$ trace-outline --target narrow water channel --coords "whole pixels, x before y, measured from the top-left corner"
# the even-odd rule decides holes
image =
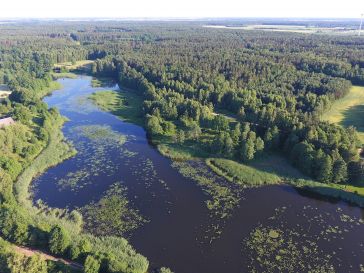
[[[361,209],[339,202],[324,200],[288,186],[269,186],[245,191],[240,206],[233,212],[233,216],[222,224],[220,237],[214,240],[210,239],[207,231],[212,224],[217,224],[219,220],[211,218],[205,203],[207,197],[195,182],[182,176],[171,164],[170,160],[163,157],[148,143],[144,129],[138,126],[124,122],[112,115],[96,108],[86,97],[98,90],[119,90],[117,85],[100,88],[92,88],[90,76],[80,76],[76,79],[60,79],[63,88],[43,100],[50,106],[58,108],[69,120],[63,128],[64,136],[70,140],[79,152],[76,156],[52,168],[33,181],[34,200],[40,199],[52,207],[69,208],[81,207],[93,201],[97,201],[112,184],[119,183],[127,188],[127,194],[132,206],[138,210],[149,221],[128,235],[131,244],[151,261],[151,267],[168,266],[176,273],[232,273],[249,272],[254,264],[248,250],[243,247],[244,239],[248,238],[253,230],[261,225],[282,229],[302,230],[302,244],[308,240],[316,241],[322,255],[331,254],[330,261],[341,272],[358,272],[360,265],[363,261],[364,225],[360,223],[364,213]],[[101,126],[126,137],[127,141],[123,146],[113,145],[106,141],[93,143],[80,132],[86,126]],[[322,230],[327,230],[329,226],[350,230],[336,236],[322,234]],[[341,215],[347,215],[355,222],[344,222]]]

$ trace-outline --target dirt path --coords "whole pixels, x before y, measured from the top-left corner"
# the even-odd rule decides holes
[[[28,257],[38,254],[43,258],[46,260],[49,260],[62,263],[71,267],[75,269],[79,269],[82,270],[83,268],[84,267],[80,264],[69,260],[67,260],[60,258],[55,257],[41,251],[25,247],[14,246],[15,251],[18,253],[20,253]]]

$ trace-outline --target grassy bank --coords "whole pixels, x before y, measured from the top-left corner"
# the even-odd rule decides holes
[[[139,96],[132,92],[123,89],[119,91],[100,91],[95,93],[90,96],[90,98],[101,110],[109,112],[117,116],[124,121],[137,124],[143,126],[144,122],[142,114],[142,107],[143,99]]]
[[[58,121],[54,126],[53,130],[49,130],[49,140],[47,146],[41,153],[22,173],[18,178],[15,184],[15,191],[17,198],[18,202],[23,205],[31,203],[29,189],[30,184],[33,178],[47,169],[55,165],[72,156],[76,153],[75,149],[66,142],[62,133],[60,130],[63,124],[63,121]]]
[[[320,194],[324,196],[336,198],[364,207],[364,187],[358,186],[329,183],[328,184],[316,182],[303,175],[296,169],[291,166],[287,160],[280,156],[276,155],[267,155],[247,165],[226,159],[216,158],[208,158],[205,163],[217,174],[236,184],[246,187],[259,186],[270,184],[288,184],[300,188],[304,188],[310,191]]]
[[[48,87],[44,88],[38,92],[36,94],[39,99],[41,99],[46,96],[50,94],[55,90],[59,90],[62,86],[61,84],[55,81],[51,81],[53,82],[50,82]]]
[[[48,144],[38,156],[33,160],[29,166],[27,166],[19,176],[14,184],[14,192],[18,203],[29,212],[30,217],[31,217],[36,225],[46,222],[53,225],[59,224],[65,227],[75,233],[79,233],[81,230],[80,216],[72,220],[69,214],[65,210],[59,209],[49,209],[46,207],[40,206],[34,207],[29,189],[33,178],[42,173],[49,168],[58,164],[70,157],[76,154],[76,150],[66,142],[60,129],[63,124],[63,120],[56,122],[48,132],[49,136]]]
[[[331,123],[335,123],[340,125],[344,127],[353,126],[358,130],[358,135],[360,140],[364,145],[364,122],[363,118],[364,108],[364,87],[360,86],[353,86],[349,93],[345,97],[334,102],[329,111],[328,111],[322,115],[322,119],[327,121]]]
[[[210,155],[203,148],[199,142],[188,140],[181,144],[175,143],[172,137],[161,136],[163,137],[153,137],[152,141],[156,146],[159,152],[164,156],[169,158],[173,160],[180,161],[190,160],[200,158],[206,158]],[[209,136],[201,134],[200,138],[207,137]]]
[[[269,184],[277,184],[282,181],[281,177],[273,173],[266,172],[247,165],[241,164],[231,160],[219,158],[210,158],[206,160],[206,164],[217,174],[224,177],[229,181],[238,184],[242,186],[257,186]]]
[[[273,154],[265,154],[257,159],[249,163],[249,165],[226,159],[218,158],[208,158],[205,163],[217,174],[224,177],[229,181],[239,185],[248,186],[257,186],[270,184],[289,183],[296,180],[307,181],[312,181],[307,177],[305,176],[296,169],[282,156]]]

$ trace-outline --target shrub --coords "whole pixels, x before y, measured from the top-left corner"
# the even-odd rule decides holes
[[[100,268],[100,262],[92,256],[90,255],[86,258],[84,266],[84,273],[98,273]]]
[[[69,235],[63,227],[59,226],[55,226],[51,231],[50,233],[49,244],[49,248],[52,253],[57,254],[63,254],[64,252],[70,244],[70,239]]]

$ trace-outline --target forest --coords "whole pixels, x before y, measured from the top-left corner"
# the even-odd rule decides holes
[[[299,169],[305,174],[320,182],[349,183],[357,183],[361,178],[363,169],[358,150],[361,146],[357,138],[354,127],[344,128],[321,121],[320,117],[331,106],[334,101],[345,96],[354,84],[363,84],[364,74],[362,45],[359,38],[354,37],[352,41],[341,42],[339,37],[312,36],[303,38],[299,35],[271,33],[267,34],[235,31],[196,30],[192,33],[187,29],[181,28],[177,38],[174,30],[161,32],[160,28],[145,41],[145,36],[134,42],[119,42],[115,45],[105,45],[106,57],[95,62],[92,69],[94,74],[113,76],[124,86],[133,89],[144,97],[143,110],[148,131],[152,137],[169,136],[181,143],[191,140],[199,143],[202,149],[211,153],[244,162],[248,162],[265,152],[278,152],[283,154]],[[77,37],[81,41],[90,39],[85,33]],[[236,122],[229,122],[233,116]]]
[[[199,153],[247,164],[267,154],[278,154],[284,156],[290,164],[315,181],[327,184],[360,185],[364,174],[364,162],[360,155],[362,147],[354,127],[343,127],[321,120],[322,116],[335,101],[346,96],[354,85],[364,85],[364,39],[359,37],[308,35],[294,33],[207,29],[194,22],[148,22],[56,22],[40,24],[35,23],[0,25],[0,83],[8,86],[12,92],[10,96],[0,102],[0,117],[13,117],[15,125],[0,129],[0,268],[5,272],[79,272],[67,265],[46,261],[37,256],[29,258],[15,252],[12,245],[33,247],[79,263],[85,273],[146,273],[149,267],[148,259],[137,253],[122,237],[98,236],[84,232],[82,216],[79,211],[54,210],[32,202],[28,196],[29,184],[22,174],[48,146],[53,166],[76,153],[60,131],[65,121],[57,109],[49,108],[41,99],[58,87],[53,69],[56,63],[93,60],[90,73],[95,76],[112,78],[139,97],[142,104],[139,122],[146,128],[149,139],[156,145],[167,142],[183,149],[195,145]],[[46,169],[49,163],[44,160],[30,172],[36,175]],[[170,272],[164,268],[157,272]]]

